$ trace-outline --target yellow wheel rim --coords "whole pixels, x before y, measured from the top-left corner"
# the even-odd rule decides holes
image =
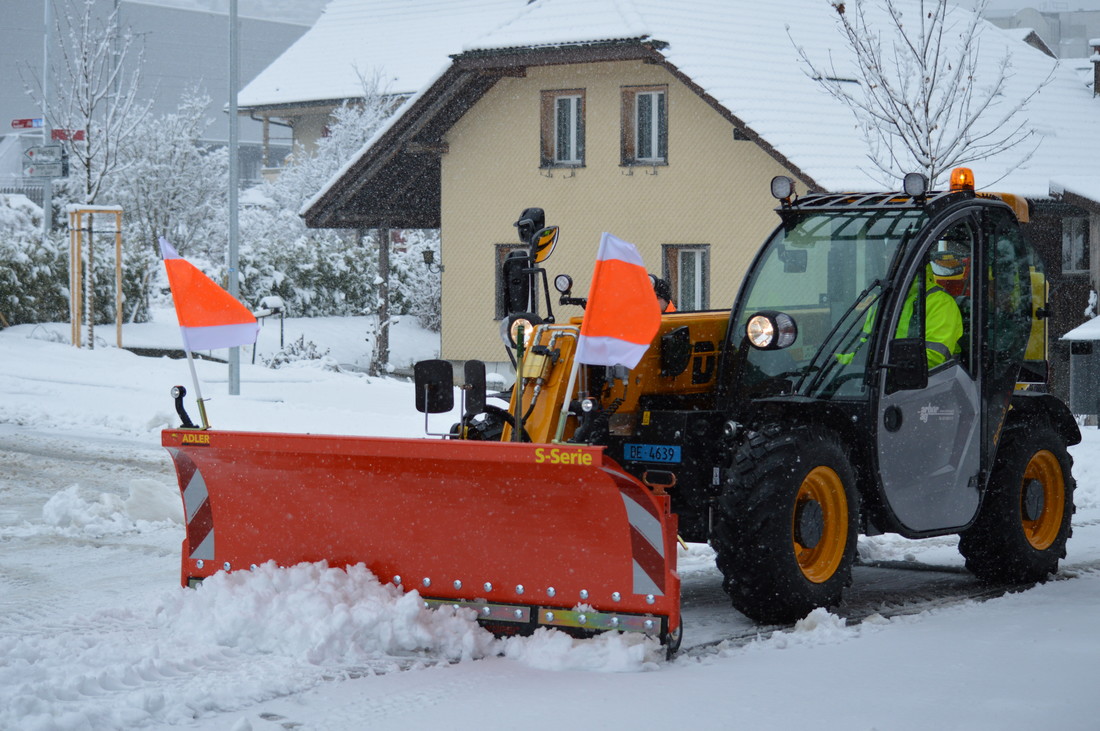
[[[824,583],[834,575],[843,559],[848,538],[848,507],[843,483],[835,471],[827,466],[817,466],[806,476],[798,492],[792,517],[792,542],[798,564],[804,576],[811,582]],[[816,503],[820,510],[820,538],[809,547],[800,542],[797,522],[801,513],[812,503]]]
[[[1056,456],[1051,451],[1041,450],[1032,456],[1024,473],[1021,494],[1021,523],[1026,538],[1033,548],[1040,551],[1049,548],[1057,538],[1060,532],[1065,508],[1065,490],[1063,476],[1060,464]],[[1028,512],[1023,504],[1027,494],[1027,486],[1032,479],[1039,482],[1042,494],[1042,509],[1034,519],[1028,519]]]

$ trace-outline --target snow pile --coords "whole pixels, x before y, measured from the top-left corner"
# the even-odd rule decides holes
[[[169,633],[181,638],[202,636],[218,645],[250,653],[272,653],[298,658],[313,664],[335,663],[356,665],[376,661],[383,656],[418,656],[458,660],[481,658],[492,651],[493,637],[477,625],[474,611],[443,608],[437,611],[426,610],[417,592],[404,593],[390,584],[383,585],[361,564],[342,569],[329,567],[325,561],[282,569],[270,561],[248,572],[220,573],[206,579],[197,591],[179,591],[166,598],[157,610],[159,624]]]
[[[656,640],[637,633],[605,633],[593,638],[581,640],[575,639],[559,631],[540,628],[530,637],[514,637],[503,640],[504,656],[532,668],[555,671],[573,670],[603,672],[632,672],[657,669],[658,663],[663,656],[664,649]]]
[[[25,537],[33,535],[56,535],[70,538],[116,536],[147,531],[182,523],[182,506],[178,492],[171,487],[151,480],[135,480],[130,483],[128,496],[124,498],[111,493],[92,494],[77,483],[55,492],[46,502],[41,509],[42,523],[25,523],[0,529],[0,537]]]
[[[792,630],[772,633],[769,637],[757,640],[747,646],[748,650],[786,649],[791,647],[830,644],[846,641],[856,636],[858,632],[857,628],[847,626],[847,621],[823,608],[816,608],[804,618],[796,623]]]

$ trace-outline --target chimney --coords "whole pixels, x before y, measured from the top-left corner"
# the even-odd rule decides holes
[[[1090,60],[1093,64],[1094,69],[1093,90],[1094,96],[1100,93],[1100,38],[1094,38],[1089,40],[1089,44],[1092,50]]]

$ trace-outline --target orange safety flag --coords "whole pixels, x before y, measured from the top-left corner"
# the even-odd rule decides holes
[[[251,312],[241,303],[192,264],[181,257],[165,237],[160,237],[159,242],[185,347],[189,351],[234,347],[254,343],[258,334],[259,324]]]
[[[622,365],[632,369],[641,360],[659,327],[661,318],[660,307],[652,284],[639,253],[633,245],[605,232],[602,235],[580,334],[576,357],[577,362],[596,365]]]

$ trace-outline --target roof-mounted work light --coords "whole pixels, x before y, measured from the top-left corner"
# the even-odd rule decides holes
[[[905,175],[903,179],[903,191],[909,196],[913,198],[920,198],[924,197],[928,190],[929,184],[928,178],[924,174],[917,172],[912,172]]]

